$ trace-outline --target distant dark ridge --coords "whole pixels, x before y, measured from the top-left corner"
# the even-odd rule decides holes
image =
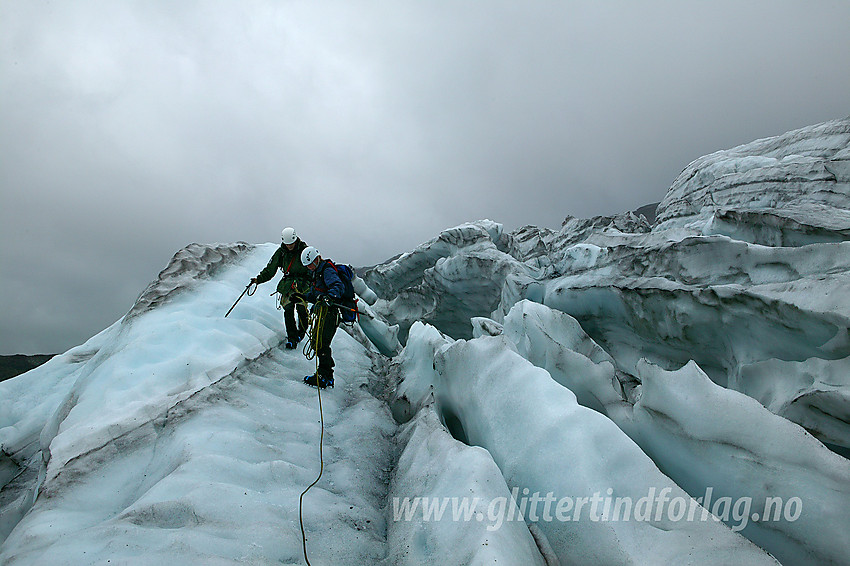
[[[650,224],[654,224],[657,216],[657,209],[660,203],[656,203],[648,204],[641,207],[633,212],[637,215],[644,215],[647,220]]]
[[[41,365],[50,359],[56,354],[44,354],[30,355],[16,354],[14,355],[6,355],[0,356],[0,381],[8,379],[24,373]]]

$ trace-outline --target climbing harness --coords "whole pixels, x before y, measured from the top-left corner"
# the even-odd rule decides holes
[[[323,414],[321,396],[321,389],[318,382],[318,369],[319,365],[317,353],[328,308],[327,304],[316,303],[315,313],[310,313],[310,323],[306,341],[303,352],[307,359],[316,359],[316,375],[321,428],[319,451],[320,457],[320,468],[319,473],[315,480],[301,493],[299,500],[299,519],[302,537],[302,546],[305,560],[308,566],[312,566],[307,556],[306,538],[303,521],[303,497],[312,487],[318,483],[323,473],[323,454],[322,449],[323,445],[324,427]]]
[[[330,305],[338,308],[341,312],[340,325],[345,325],[350,327],[354,327],[354,323],[358,321],[361,314],[367,314],[360,311],[357,307],[357,299],[355,299],[354,306],[346,305],[338,303],[330,303]]]
[[[236,305],[246,293],[251,297],[256,291],[258,286],[259,285],[253,282],[249,282],[245,289],[236,301],[230,308],[225,315],[225,319],[235,307]],[[248,291],[253,284],[254,286],[253,291]]]

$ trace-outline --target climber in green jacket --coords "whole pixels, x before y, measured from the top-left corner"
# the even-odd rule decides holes
[[[265,268],[255,277],[251,279],[252,283],[261,284],[271,280],[280,268],[284,275],[277,286],[277,290],[280,295],[280,303],[283,308],[287,335],[286,349],[294,349],[307,332],[307,309],[304,296],[311,288],[311,274],[301,261],[301,253],[308,246],[297,235],[294,228],[288,227],[281,232],[282,245],[275,252]],[[298,320],[296,325],[295,314],[297,309]]]

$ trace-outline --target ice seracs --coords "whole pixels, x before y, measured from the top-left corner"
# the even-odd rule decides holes
[[[704,225],[706,233],[720,233],[756,243],[779,246],[792,246],[846,240],[850,234],[850,117],[795,130],[779,136],[759,140],[727,150],[719,151],[695,160],[680,174],[658,207],[659,228]]]
[[[688,520],[673,513],[661,502],[645,517],[632,516],[638,502],[661,492],[698,518],[704,510],[655,466],[649,457],[608,418],[578,404],[573,393],[553,381],[547,371],[537,368],[517,354],[503,336],[486,336],[468,341],[458,340],[441,346],[418,322],[411,330],[409,345],[421,356],[428,352],[418,341],[436,346],[431,367],[412,358],[410,367],[404,368],[403,395],[411,389],[421,392],[427,388],[416,380],[427,382],[446,428],[465,443],[485,447],[500,469],[509,488],[515,488],[525,502],[518,502],[518,512],[539,528],[561,563],[572,563],[580,555],[582,563],[605,564],[633,564],[719,563],[776,564],[773,558],[705,513],[705,520]]]

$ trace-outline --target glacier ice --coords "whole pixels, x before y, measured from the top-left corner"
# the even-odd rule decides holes
[[[675,226],[694,226],[709,219],[714,231],[733,235],[738,239],[775,246],[790,246],[845,240],[850,236],[850,154],[850,119],[841,119],[795,130],[779,136],[760,140],[698,158],[682,171],[658,207],[659,228]]]
[[[567,216],[559,229],[527,226],[511,231],[488,219],[451,227],[414,249],[358,274],[359,323],[336,332],[337,387],[322,394],[324,474],[305,498],[304,523],[312,563],[427,564],[843,564],[850,552],[845,535],[850,517],[850,119],[827,122],[704,156],[686,167],[660,203],[655,224],[633,213],[583,219]],[[179,251],[121,320],[72,350],[23,375],[0,383],[0,564],[303,563],[297,497],[318,474],[321,425],[316,392],[300,382],[314,367],[299,351],[284,350],[282,315],[268,296],[245,297],[226,320],[222,315],[276,248],[275,244],[192,244]]]
[[[788,563],[838,563],[850,550],[840,532],[850,521],[850,462],[830,451],[801,428],[776,415],[750,397],[714,384],[693,362],[671,373],[644,361],[640,363],[634,380],[627,382],[615,370],[610,358],[569,315],[525,300],[515,305],[505,320],[503,333],[522,356],[547,371],[553,379],[573,391],[580,403],[607,415],[647,453],[664,473],[696,498],[711,489],[715,502],[725,497],[735,501],[749,498],[752,509],[764,509],[769,498],[782,498],[784,502],[805,494],[805,503],[819,512],[803,514],[797,521],[761,523],[749,520],[741,526],[741,532]]]
[[[169,299],[124,320],[87,347],[98,352],[67,376],[72,386],[35,379],[29,386],[61,389],[51,396],[53,409],[41,411],[43,457],[31,465],[44,467],[36,499],[4,541],[0,560],[5,564],[64,563],[106,563],[108,559],[149,563],[181,563],[298,562],[301,557],[297,510],[291,503],[318,472],[319,417],[315,391],[301,384],[301,377],[311,371],[311,361],[280,347],[284,325],[271,300],[243,300],[226,320],[223,315],[245,281],[262,266],[273,248],[262,245],[224,266],[209,280],[194,279],[188,289],[168,293]],[[304,519],[311,539],[326,542],[310,546],[316,561],[341,560],[369,563],[385,556],[386,523],[383,512],[394,423],[387,407],[368,391],[374,360],[358,341],[342,331],[334,338],[338,387],[349,395],[324,398],[327,462],[322,486],[310,492]],[[13,423],[0,430],[4,448],[28,431]],[[10,381],[6,388],[23,387],[38,372]],[[42,366],[41,374],[56,373],[50,366]],[[193,255],[202,264],[207,250]]]
[[[771,411],[801,425],[825,443],[846,449],[850,448],[850,357],[834,360],[812,358],[798,362],[774,359],[742,366],[736,378],[735,388],[758,400]]]
[[[499,469],[486,450],[464,444],[451,437],[441,423],[432,404],[423,406],[399,436],[403,449],[398,462],[399,473],[394,476],[391,491],[394,519],[390,524],[388,536],[391,558],[395,564],[417,566],[445,564],[447,556],[456,564],[481,565],[502,561],[509,564],[540,565],[546,564],[530,532],[523,522],[494,523],[489,519],[498,520],[495,512],[509,503],[510,493]],[[418,508],[411,509],[411,494],[419,498],[418,505],[425,505],[424,501],[437,501],[447,507],[462,497],[477,501],[478,514],[490,509],[491,515],[480,521],[475,518],[463,522],[452,519],[453,509],[447,509],[439,520],[435,518],[438,508],[428,521],[405,521],[405,517],[415,517]]]
[[[608,496],[636,502],[653,492],[663,493],[686,502],[698,516],[703,511],[681,489],[657,469],[653,462],[611,420],[578,404],[571,391],[556,384],[546,371],[535,367],[510,348],[506,338],[486,336],[469,341],[460,340],[435,348],[432,368],[418,364],[404,372],[405,380],[427,381],[448,429],[459,439],[487,449],[503,473],[508,484],[527,493],[545,494],[560,503],[570,497],[576,506],[583,499]],[[593,506],[583,518],[574,508],[565,510],[567,519],[554,520],[545,510],[528,509],[529,519],[537,523],[562,563],[571,563],[577,547],[582,549],[581,560],[596,564],[684,564],[694,554],[704,563],[775,564],[769,555],[714,520],[698,521],[670,520],[666,509],[657,520],[654,511],[648,520],[599,520],[599,516],[609,509]],[[424,348],[415,344],[419,339],[435,344],[416,324],[411,331],[412,346],[421,352]]]

